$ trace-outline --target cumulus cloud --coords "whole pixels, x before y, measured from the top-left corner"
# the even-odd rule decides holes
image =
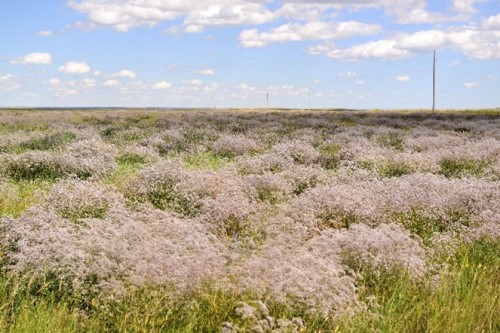
[[[348,77],[355,77],[359,74],[357,72],[351,71],[346,71],[348,72],[340,73],[340,76],[345,77],[343,76]]]
[[[485,29],[492,30],[500,30],[500,14],[499,14],[495,16],[491,16],[483,21],[483,26]]]
[[[10,74],[5,74],[0,76],[0,91],[13,92],[18,91],[22,86],[18,79],[15,75],[8,73]]]
[[[94,79],[86,78],[83,80],[83,84],[84,83],[86,87],[91,88],[92,88],[96,86],[96,80]]]
[[[309,48],[309,53],[317,55],[323,55],[334,59],[355,60],[373,58],[381,58],[394,59],[403,58],[412,54],[408,51],[397,47],[397,42],[393,40],[382,39],[377,41],[370,42],[357,45],[344,49],[339,48],[334,43],[329,43]]]
[[[135,72],[128,70],[122,70],[118,72],[111,75],[113,77],[128,78],[132,79],[137,77],[137,75]]]
[[[6,74],[2,76],[0,76],[0,81],[7,81],[13,79],[15,76],[11,74]]]
[[[177,35],[187,33],[199,33],[204,31],[205,27],[201,25],[191,24],[190,25],[184,26],[173,26],[167,29],[163,30],[164,35]]]
[[[161,22],[177,20],[184,17],[185,32],[196,32],[208,25],[226,25],[259,24],[267,22],[274,18],[273,13],[260,1],[232,0],[210,0],[202,4],[195,0],[173,1],[143,1],[139,2],[134,0],[83,0],[69,2],[70,7],[86,15],[91,24],[110,27],[118,31],[124,32],[139,26],[146,26],[151,27]]]
[[[164,81],[160,81],[153,84],[152,88],[156,90],[168,89],[172,87],[172,84],[170,82]]]
[[[42,65],[51,64],[52,60],[51,54],[47,53],[43,53],[35,52],[36,53],[31,53],[21,57],[11,60],[12,65],[13,64],[27,64]]]
[[[90,72],[90,66],[83,62],[78,62],[72,61],[68,62],[59,68],[59,71],[64,73],[71,74],[84,74]]]
[[[104,82],[103,86],[105,87],[109,87],[109,88],[118,86],[119,84],[120,83],[116,80],[112,79],[113,80],[108,80]]]
[[[399,75],[401,76],[397,76],[396,79],[397,81],[404,82],[409,82],[410,80],[410,76],[408,75]]]
[[[38,34],[39,36],[46,37],[50,37],[55,35],[54,31],[48,30],[42,30],[44,31],[39,31]]]
[[[461,13],[468,14],[473,14],[477,13],[477,9],[473,6],[477,3],[485,1],[483,0],[452,0],[452,4],[454,9],[459,12]]]
[[[341,49],[334,44],[328,42],[324,44],[309,48],[311,54],[323,55],[335,59],[355,60],[373,58],[380,58],[395,59],[407,57],[417,52],[429,52],[435,49],[444,49],[446,48],[456,50],[471,58],[478,59],[496,59],[500,58],[500,31],[489,31],[472,27],[454,27],[444,31],[438,30],[429,30],[419,31],[412,34],[400,34],[391,39],[384,39],[355,45],[345,49]]]
[[[201,70],[197,73],[202,75],[213,76],[215,74],[214,70],[208,68],[206,69]]]
[[[353,21],[336,23],[330,22],[317,21],[304,24],[294,23],[289,23],[266,32],[259,32],[255,29],[243,31],[239,36],[242,47],[263,47],[272,43],[296,41],[311,40],[323,40],[347,38],[362,35],[370,35],[379,33],[382,29],[378,24],[367,24]]]
[[[198,79],[193,79],[195,80],[187,80],[183,81],[183,83],[193,86],[197,87],[202,85],[203,83],[204,82]]]
[[[202,31],[204,26],[239,25],[257,25],[284,18],[307,21],[315,21],[323,19],[327,11],[331,17],[336,15],[329,10],[339,10],[343,8],[354,10],[377,8],[383,8],[388,16],[395,17],[398,23],[434,23],[448,20],[443,14],[426,11],[427,0],[315,0],[284,0],[274,3],[282,6],[270,6],[271,1],[261,0],[208,0],[201,3],[195,0],[173,1],[99,0],[73,0],[68,3],[70,7],[86,15],[90,24],[97,26],[106,26],[122,32],[141,26],[151,27],[159,23],[183,19],[184,28],[175,27],[166,31],[167,33],[196,32]],[[453,0],[455,8],[462,12],[469,9],[477,0]]]
[[[56,78],[53,78],[51,79],[47,82],[51,85],[56,85],[60,84],[60,80]]]
[[[467,88],[474,88],[479,87],[480,84],[477,82],[467,82],[463,85]]]

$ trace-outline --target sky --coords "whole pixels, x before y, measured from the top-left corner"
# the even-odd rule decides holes
[[[1,0],[0,7],[0,107],[28,106],[33,107],[230,107],[249,108],[262,107],[315,108],[401,108],[405,109],[430,108],[432,104],[432,67],[433,49],[437,52],[436,108],[500,108],[500,1],[494,0],[251,0]]]

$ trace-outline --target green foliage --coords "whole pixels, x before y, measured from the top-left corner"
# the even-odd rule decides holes
[[[138,154],[132,153],[123,153],[117,158],[117,162],[120,164],[144,164],[146,161],[144,157]]]
[[[70,132],[61,132],[57,133],[41,137],[42,138],[34,138],[27,141],[21,143],[10,148],[11,152],[21,153],[26,151],[35,150],[45,151],[48,150],[54,150],[62,146],[67,143],[72,142],[76,137],[76,135]]]
[[[62,166],[52,159],[43,159],[28,161],[21,159],[19,160],[11,160],[7,163],[6,163],[4,172],[9,177],[16,181],[32,181],[40,179],[43,180],[55,180],[64,176],[65,174]]]
[[[451,270],[442,272],[436,285],[421,281],[415,281],[403,273],[364,274],[359,289],[360,295],[370,307],[371,313],[363,312],[353,317],[344,317],[334,324],[335,330],[339,332],[451,332],[497,332],[500,328],[500,296],[498,292],[500,285],[500,264],[499,259],[500,241],[480,240],[471,244],[465,244],[450,258]]]
[[[440,161],[440,173],[449,178],[457,178],[465,176],[472,176],[479,177],[484,174],[486,168],[490,165],[490,161],[484,160],[478,160],[462,158],[459,159],[447,158]]]
[[[203,151],[205,152],[200,152],[187,155],[184,160],[188,168],[195,169],[201,169],[216,170],[220,169],[229,162],[233,160],[230,158],[226,158],[214,153],[210,151]]]
[[[427,244],[431,236],[436,232],[443,232],[449,230],[450,226],[455,224],[468,225],[469,223],[469,218],[467,212],[453,211],[446,214],[446,216],[442,216],[426,213],[422,210],[415,208],[406,212],[399,212],[392,214],[397,222],[402,224],[406,229],[422,238],[425,244]]]
[[[320,221],[322,230],[323,229],[333,228],[338,229],[349,228],[349,226],[357,222],[358,218],[356,215],[341,208],[337,207],[327,207],[319,212],[316,216]]]
[[[404,175],[410,174],[414,172],[414,169],[408,165],[405,164],[401,162],[389,161],[388,163],[381,165],[378,169],[378,171],[381,177],[400,177]]]
[[[389,133],[384,135],[380,135],[378,138],[379,143],[383,145],[383,146],[390,147],[398,151],[402,151],[403,149],[403,140],[399,133],[395,132],[391,132]]]
[[[324,168],[328,170],[333,170],[338,168],[340,164],[340,159],[339,154],[342,148],[336,144],[331,143],[320,146],[320,151],[321,155],[319,159],[319,164]]]
[[[6,215],[17,217],[23,212],[31,206],[37,203],[42,194],[46,192],[53,184],[53,181],[36,179],[38,180],[24,180],[13,182],[10,186],[12,189],[10,195],[3,195],[0,199],[0,217]]]

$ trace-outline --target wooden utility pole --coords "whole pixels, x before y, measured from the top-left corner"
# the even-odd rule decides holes
[[[310,92],[310,84],[308,87],[308,108],[309,112],[311,111],[311,107]]]
[[[269,110],[269,94],[270,93],[266,92],[266,108],[268,112]]]
[[[435,109],[435,100],[436,96],[435,92],[436,88],[436,51],[434,48],[433,55],[433,95],[432,110],[434,113]]]

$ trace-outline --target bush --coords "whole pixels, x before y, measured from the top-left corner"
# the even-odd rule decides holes
[[[39,150],[54,150],[72,141],[76,138],[76,134],[69,132],[61,132],[49,135],[38,138],[33,138],[23,142],[11,148],[11,150],[16,151]]]
[[[240,155],[243,155],[249,152],[255,151],[259,148],[259,144],[255,140],[247,138],[243,136],[225,135],[220,138],[211,145],[212,151],[216,154],[224,157],[233,158]]]
[[[449,178],[459,178],[465,176],[473,176],[480,177],[484,173],[486,168],[491,162],[484,160],[477,160],[462,158],[458,159],[450,158],[446,158],[440,161],[440,173]]]
[[[59,158],[51,153],[43,152],[27,152],[19,155],[4,155],[3,166],[2,168],[5,175],[17,181],[24,180],[32,180],[39,179],[54,180],[61,177],[65,177],[66,173],[64,166]]]
[[[110,189],[99,184],[88,181],[75,179],[67,179],[56,184],[51,190],[47,198],[46,205],[52,209],[59,215],[64,218],[76,222],[82,219],[93,218],[104,219],[109,211],[113,208],[122,205],[123,200],[122,196],[114,192]]]

